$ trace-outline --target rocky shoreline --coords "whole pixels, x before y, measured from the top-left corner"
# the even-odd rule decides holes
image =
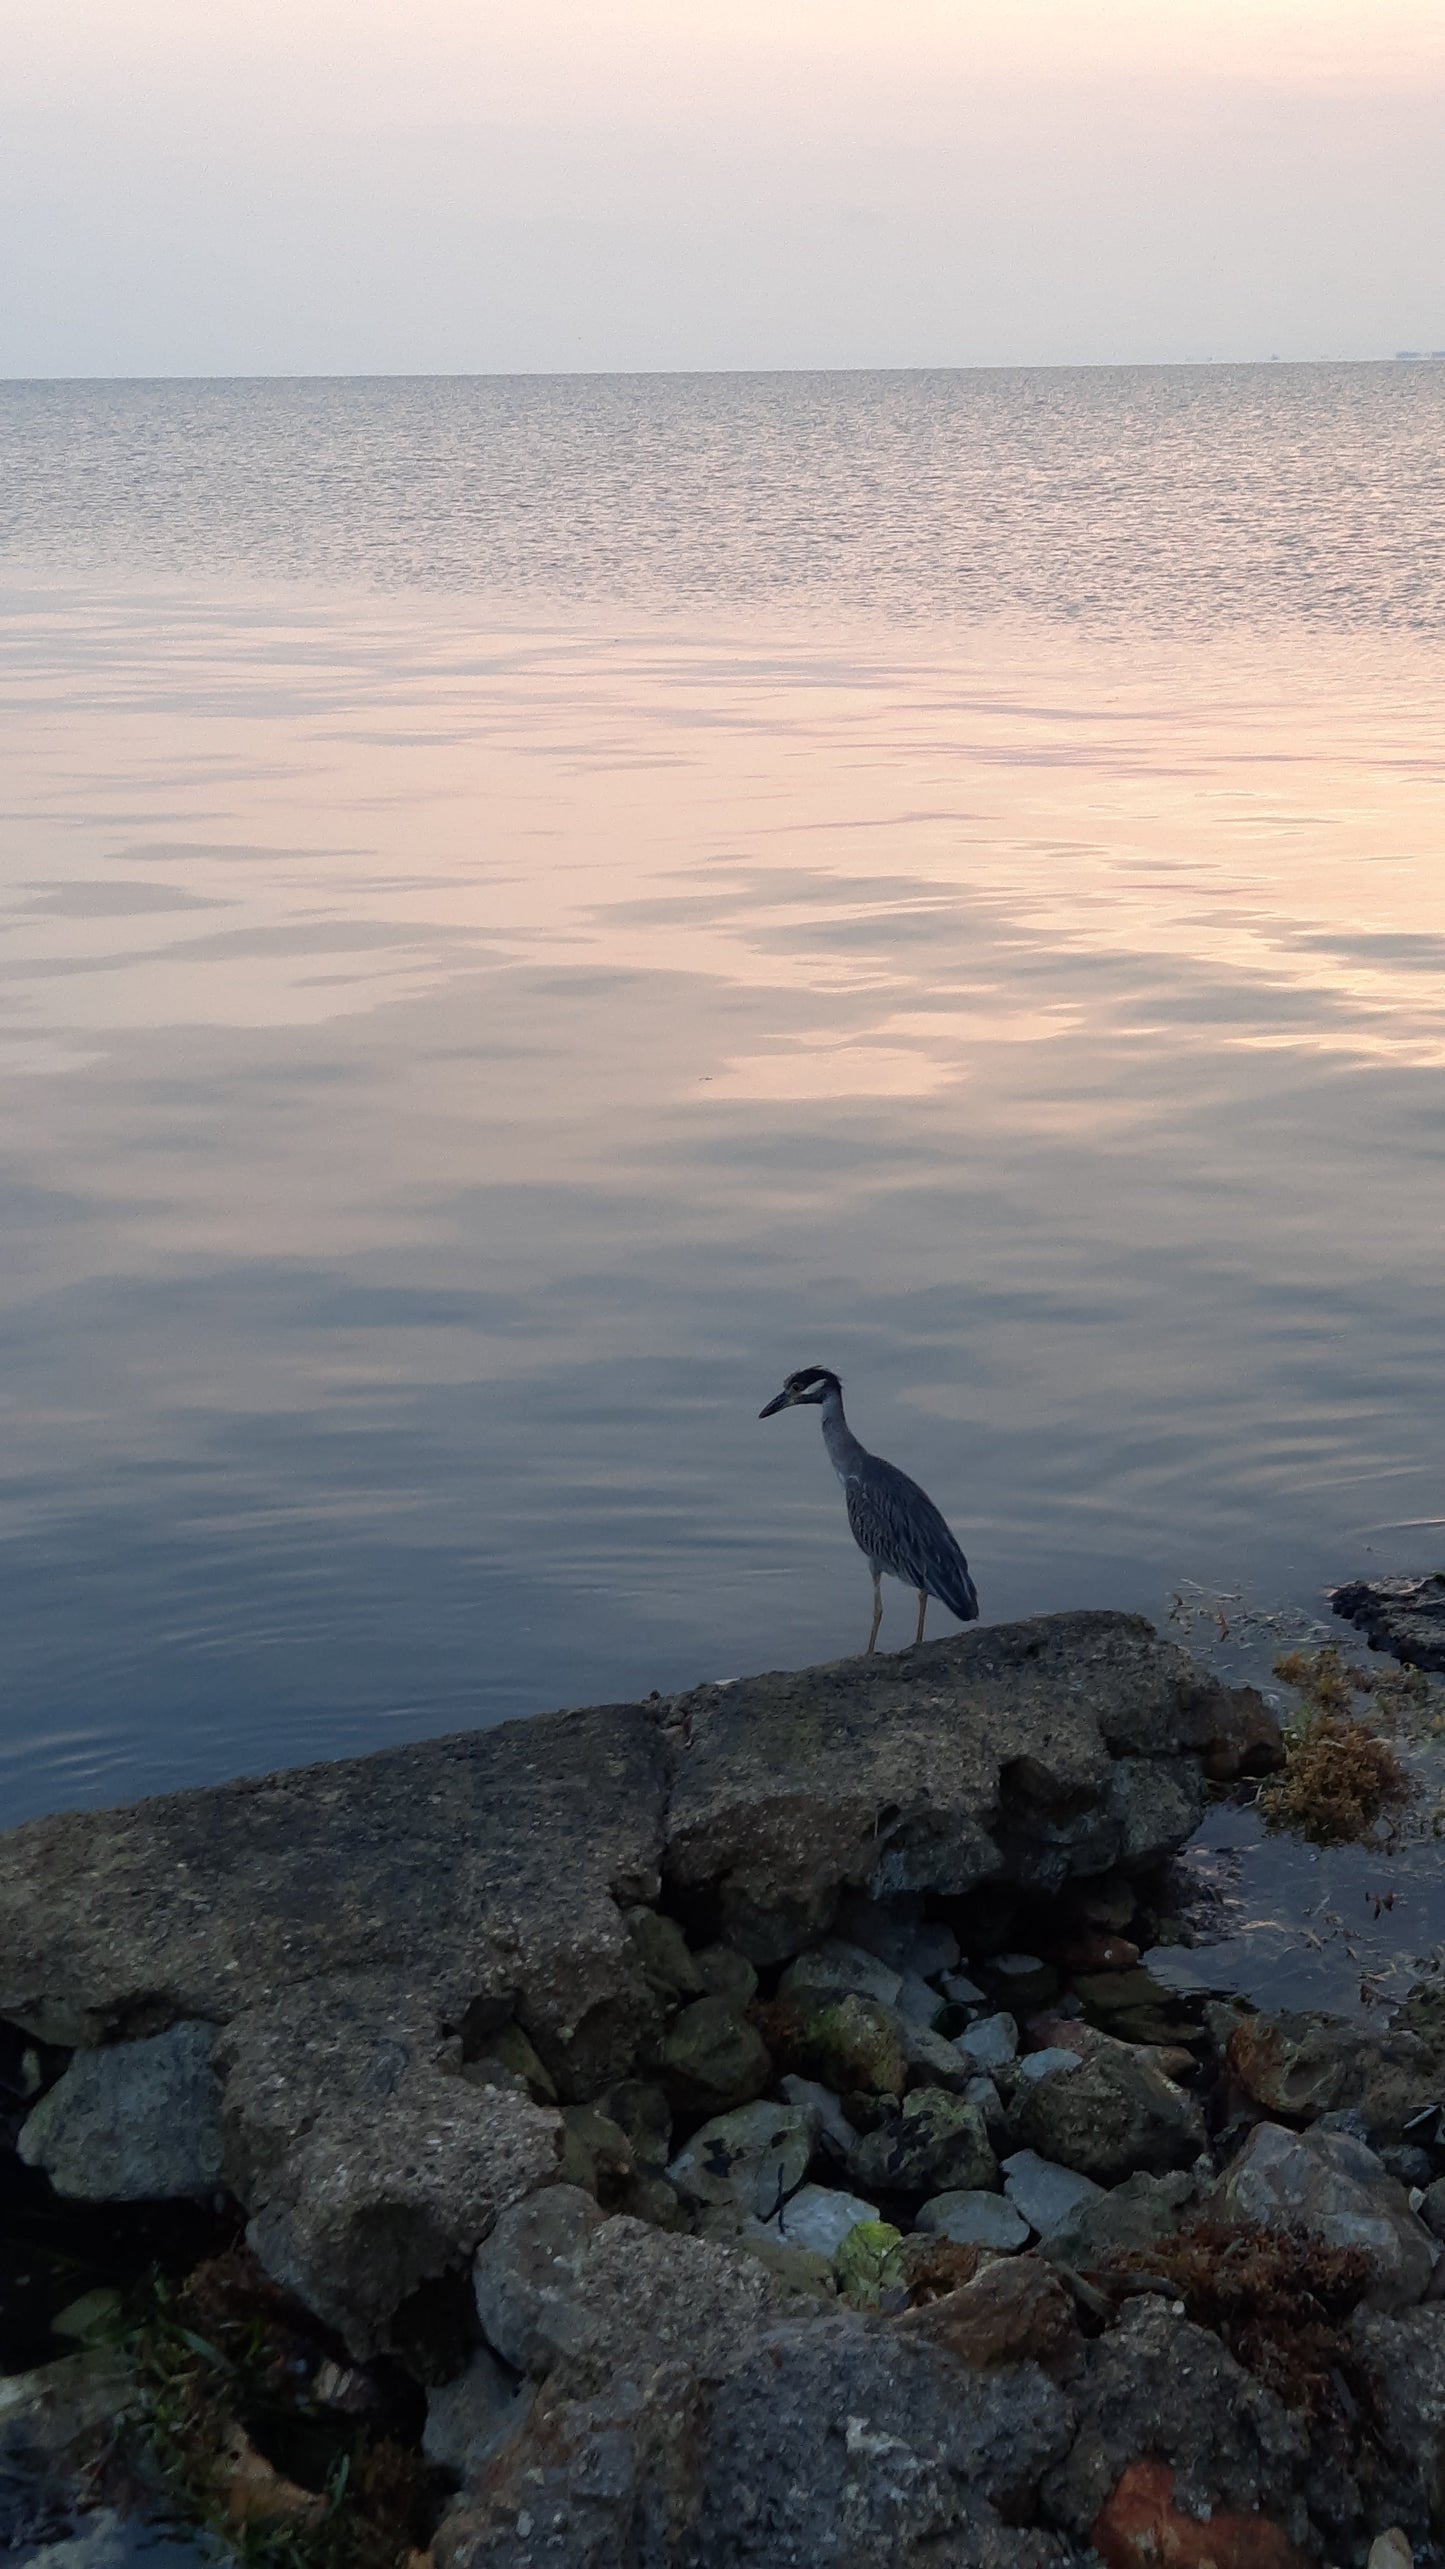
[[[1257,1694],[1220,1685],[1136,1618],[1097,1612],[972,1632],[899,1655],[573,1713],[13,1831],[0,1845],[0,2171],[25,2219],[103,2221],[111,2238],[200,2224],[143,2321],[124,2291],[92,2294],[0,2389],[0,2539],[34,2561],[164,2487],[167,2452],[185,2512],[329,2569],[429,2558],[437,2569],[784,2569],[784,2564],[1270,2569],[1436,2559],[1445,2502],[1445,1988],[1421,1987],[1382,2032],[1175,1997],[1148,1969],[1147,1948],[1179,1935],[1171,1864],[1214,1792],[1279,1763],[1279,1731]],[[189,2440],[156,2427],[164,2350],[185,2382]]]

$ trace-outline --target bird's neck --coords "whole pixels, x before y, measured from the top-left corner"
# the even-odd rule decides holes
[[[822,1435],[831,1460],[841,1480],[846,1481],[856,1470],[864,1451],[847,1423],[840,1391],[829,1390],[820,1405]]]

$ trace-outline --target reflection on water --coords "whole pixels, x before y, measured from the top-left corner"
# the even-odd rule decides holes
[[[1081,641],[1037,625],[925,631],[804,616],[635,617],[310,591],[30,587],[13,587],[0,634],[5,1449],[0,1772],[6,1817],[859,1646],[870,1598],[810,1419],[757,1429],[756,1410],[788,1367],[825,1358],[846,1375],[857,1429],[934,1492],[969,1552],[988,1618],[1086,1601],[1158,1607],[1181,1576],[1311,1603],[1342,1572],[1435,1561],[1440,1533],[1370,1529],[1440,1514],[1445,792],[1434,658],[1406,635]],[[883,1639],[910,1626],[898,1591]]]

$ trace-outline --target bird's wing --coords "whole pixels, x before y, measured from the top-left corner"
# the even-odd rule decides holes
[[[924,1491],[897,1467],[870,1455],[862,1472],[847,1481],[845,1494],[850,1527],[862,1551],[909,1585],[937,1598],[962,1621],[972,1620],[978,1614],[978,1601],[964,1555],[942,1515]]]

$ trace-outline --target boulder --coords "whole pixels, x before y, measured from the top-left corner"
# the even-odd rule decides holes
[[[533,2395],[532,2384],[518,2381],[486,2347],[475,2348],[465,2371],[450,2382],[429,2391],[422,2446],[425,2458],[461,2482],[474,2478],[525,2421]]]
[[[669,2164],[668,2179],[685,2202],[699,2206],[733,2207],[765,2223],[776,2216],[783,2201],[801,2186],[813,2149],[813,2128],[806,2113],[795,2107],[763,2099],[703,2124]]]
[[[892,2008],[902,1988],[902,1974],[863,1949],[837,1939],[830,1939],[801,1953],[782,1974],[778,1984],[778,1995],[786,1997],[800,1992],[859,1993]]]
[[[1044,2159],[1032,2150],[1019,2150],[1006,2157],[1002,2164],[1005,2195],[1029,2225],[1043,2239],[1084,2206],[1099,2199],[1104,2190],[1091,2178]]]
[[[1445,2306],[1435,2303],[1390,2315],[1361,2308],[1350,2323],[1355,2345],[1374,2394],[1374,2415],[1393,2478],[1382,2500],[1417,2544],[1438,2543],[1445,2535]]]
[[[844,2165],[849,2181],[863,2191],[927,2195],[954,2189],[988,2188],[998,2183],[998,2166],[980,2108],[942,2089],[919,2088],[906,2095],[900,2111],[856,2139]]]
[[[1436,1572],[1418,1576],[1377,1578],[1346,1583],[1329,1593],[1333,1612],[1362,1630],[1373,1649],[1391,1652],[1400,1662],[1429,1671],[1445,1672],[1445,1573]]]
[[[1082,2060],[1043,2079],[1018,2084],[1010,2104],[1010,2125],[1020,2146],[1108,2185],[1136,2172],[1158,2173],[1191,2165],[1205,2145],[1204,2123],[1197,2104],[1142,2055],[1127,2046],[1108,2044]]]
[[[511,2209],[476,2256],[474,2278],[478,2312],[487,2341],[513,2368],[540,2378],[565,2361],[567,2383],[575,2395],[591,2395],[677,2360],[705,2374],[730,2356],[779,2302],[779,2289],[758,2260],[716,2242],[658,2232],[623,2215],[605,2221],[585,2194],[559,2187]]]
[[[1091,2529],[1091,2549],[1106,2569],[1311,2569],[1310,2557],[1277,2524],[1261,2514],[1213,2508],[1204,2519],[1176,2505],[1173,2472],[1167,2463],[1143,2459],[1128,2465]]]
[[[973,2074],[993,2072],[1015,2059],[1018,2048],[1018,2026],[1012,2014],[1002,2011],[974,2019],[957,2038],[956,2046]]]
[[[1177,2172],[1161,2176],[1135,2175],[1103,2194],[1095,2193],[1047,2234],[1041,2251],[1050,2261],[1080,2272],[1110,2264],[1134,2252],[1148,2249],[1159,2239],[1175,2232],[1196,2198],[1196,2181],[1191,2173]]]
[[[223,2154],[219,2082],[214,2069],[212,2028],[185,2020],[161,2035],[77,2053],[57,2083],[43,2096],[24,2123],[17,2146],[21,2160],[43,2169],[59,2194],[94,2201],[163,2200],[213,2192],[221,2178]]]
[[[755,1968],[744,1956],[725,1944],[715,1943],[700,1950],[694,1958],[703,1993],[724,1997],[745,2010],[757,1996],[758,1976]]]
[[[824,2084],[836,2094],[901,2095],[908,2079],[909,2045],[899,2020],[880,2002],[855,1993],[810,2004],[807,1993],[780,2003],[776,2013],[788,2037],[790,2054],[798,2070]]]
[[[1046,2370],[1071,2369],[1080,2341],[1072,2298],[1055,2273],[1034,2256],[1021,2256],[990,2264],[956,2290],[903,2315],[895,2324],[901,2339],[938,2344],[970,2368],[983,2369],[997,2365],[1036,2364]]]
[[[1347,2113],[1370,2140],[1398,2140],[1412,2121],[1445,2102],[1445,2042],[1438,2027],[1417,2031],[1403,2009],[1392,2026],[1378,2030],[1350,2025],[1328,2016],[1306,2013],[1242,2016],[1229,2035],[1226,2054],[1230,2071],[1247,2095],[1269,2114],[1308,2124],[1326,2115]]]
[[[1341,2131],[1296,2133],[1266,2122],[1256,2126],[1205,2202],[1207,2213],[1228,2223],[1301,2228],[1333,2248],[1361,2250],[1374,2277],[1366,2298],[1374,2308],[1391,2310],[1419,2301],[1431,2279],[1438,2252],[1434,2239],[1410,2207],[1406,2191],[1368,2148]]]
[[[1016,2206],[999,2193],[974,2189],[944,2191],[924,2202],[917,2211],[916,2226],[919,2231],[935,2233],[957,2245],[977,2245],[1006,2255],[1022,2247],[1030,2236],[1030,2226]]]
[[[813,2252],[833,2263],[845,2239],[859,2223],[877,2223],[877,2206],[841,2189],[806,2183],[785,2203],[769,2225],[784,2245]]]

